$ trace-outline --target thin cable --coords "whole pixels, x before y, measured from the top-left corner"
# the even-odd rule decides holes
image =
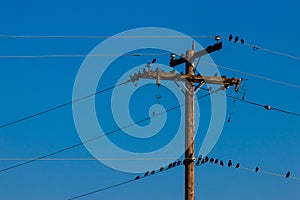
[[[94,96],[99,94],[110,90],[117,87],[125,84],[129,82],[130,81],[126,81],[126,82],[121,83],[96,92],[96,93],[85,96],[78,99],[73,100],[63,104],[56,106],[52,108],[47,109],[43,111],[30,115],[19,119],[2,125],[1,124],[0,129],[6,127],[7,127],[20,122],[33,118],[47,113],[61,108],[83,100]]]
[[[83,57],[88,57],[86,56],[93,57],[118,57],[123,56],[121,57],[128,56],[132,56],[136,57],[143,56],[161,56],[170,55],[170,53],[158,53],[140,54],[136,53],[138,54],[56,54],[38,55],[0,55],[0,58],[39,58],[67,58],[72,57],[70,58]]]
[[[77,199],[91,195],[97,193],[110,189],[124,185],[128,184],[135,181],[138,181],[145,178],[150,177],[157,174],[167,171],[169,171],[169,169],[175,169],[173,168],[181,166],[181,164],[170,168],[166,168],[166,167],[162,170],[155,170],[155,172],[154,174],[150,174],[146,176],[138,176],[139,178],[130,179],[126,181],[125,181],[112,185],[102,188],[86,193],[70,198],[67,200],[72,200]]]
[[[164,160],[175,160],[178,159],[174,157],[172,158],[163,158],[159,157],[155,158],[116,158],[110,157],[112,158],[104,157],[98,158],[100,157],[94,158],[62,158],[56,157],[58,158],[47,158],[40,160],[43,161],[91,161],[100,160],[117,161],[133,161],[140,160],[142,161],[147,160],[151,161]],[[34,158],[0,158],[0,161],[26,161],[36,159]]]
[[[273,172],[262,170],[260,168],[256,169],[258,170],[247,167],[241,166],[241,163],[238,164],[240,165],[239,167],[235,167],[234,165],[230,167],[227,168],[229,168],[243,170],[253,172],[255,173],[269,175],[279,177],[292,179],[296,180],[300,180],[300,178],[298,177],[289,175],[289,177],[286,177],[286,174],[275,173]],[[205,162],[194,166],[200,166],[204,164],[209,163],[213,165],[222,166],[218,163],[217,163],[206,161],[208,162]],[[222,167],[226,166],[228,164],[222,161],[223,163]],[[221,161],[223,159],[217,159]]]
[[[176,109],[180,108],[180,107],[185,104],[181,104],[166,110],[159,113],[154,116],[150,116],[140,120],[127,125],[122,127],[106,133],[102,135],[89,139],[73,145],[67,147],[53,152],[40,157],[35,158],[31,160],[26,161],[19,164],[14,165],[0,170],[0,173],[16,168],[29,164],[33,162],[41,160],[49,157],[66,151],[82,145],[96,140],[105,136],[111,135],[112,134],[130,127],[136,124],[138,124],[151,119],[158,116]],[[205,97],[210,95],[210,93],[208,93],[204,95],[197,98],[198,100]]]
[[[217,91],[216,90],[216,94],[228,97],[229,98],[242,102],[247,104],[254,105],[256,106],[265,108],[267,110],[271,110],[287,114],[292,115],[299,117],[300,117],[300,113],[293,112],[278,108],[269,106],[270,105],[265,105],[252,101],[241,99],[237,97],[226,94],[223,94]],[[205,88],[201,88],[202,90],[209,91],[209,90]]]
[[[134,35],[120,36],[110,35],[112,36],[105,35],[87,36],[81,35],[83,36],[77,35],[6,35],[2,34],[1,36],[0,34],[0,38],[66,38],[75,39],[73,38],[82,39],[99,39],[114,38],[119,39],[138,38],[144,38],[142,39],[151,38],[187,38],[191,37],[196,38],[214,38],[214,36],[202,35],[189,36],[175,35]]]
[[[298,85],[290,83],[277,80],[263,76],[258,75],[242,71],[227,67],[219,65],[217,65],[211,62],[202,61],[200,62],[213,66],[217,66],[215,67],[221,68],[238,73],[253,77],[264,80],[272,82],[283,85],[290,87],[292,87],[300,89],[300,85]]]
[[[121,186],[132,182],[136,181],[138,180],[132,179],[125,181],[106,187],[93,191],[83,194],[70,198],[67,200],[72,200],[81,198],[87,196],[97,193],[113,188]]]
[[[286,57],[293,59],[300,60],[300,57],[296,56],[281,52],[273,50],[266,48],[256,45],[248,43],[245,43],[240,45],[244,45],[252,48],[255,50],[259,50],[263,51],[276,55],[278,55]],[[228,38],[224,36],[221,37],[221,38],[226,40],[230,42]]]

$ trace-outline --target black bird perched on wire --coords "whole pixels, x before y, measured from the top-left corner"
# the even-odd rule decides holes
[[[243,44],[245,43],[245,42],[243,38],[240,40],[242,45]]]
[[[205,156],[205,160],[204,158],[205,162],[207,162],[209,161],[209,157],[207,156]]]
[[[156,63],[156,58],[154,58],[151,63],[153,64]]]
[[[155,170],[154,170],[152,171],[151,172],[152,176],[155,172]]]
[[[224,164],[222,160],[220,162],[221,167],[222,166],[224,166]]]
[[[228,39],[230,42],[233,38],[232,34],[230,34],[228,38]]]
[[[172,164],[171,162],[168,166],[168,168],[172,168]]]
[[[288,171],[285,176],[285,178],[289,178],[290,176],[290,171]]]
[[[258,172],[259,171],[259,167],[256,167],[255,170],[255,172]]]
[[[149,171],[147,171],[144,175],[144,176],[148,176],[149,175]]]
[[[235,167],[235,168],[239,168],[240,167],[240,163],[237,163]]]
[[[214,163],[217,164],[218,164],[218,160],[219,162],[218,158],[216,159],[215,159]]]
[[[177,162],[177,166],[179,166],[181,164],[181,160],[178,160]]]
[[[159,170],[160,172],[164,170],[164,167],[161,167]]]
[[[176,160],[174,163],[173,161],[172,167],[175,167],[177,164]]]
[[[228,162],[228,167],[231,167],[232,165],[232,161],[230,159]]]
[[[214,158],[210,158],[209,162],[210,161],[212,164],[214,162]]]
[[[234,40],[234,44],[235,43],[238,41],[239,37],[237,35]]]

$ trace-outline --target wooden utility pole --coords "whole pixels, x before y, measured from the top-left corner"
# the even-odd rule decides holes
[[[225,76],[218,77],[216,76],[210,76],[194,75],[194,59],[200,57],[218,50],[222,48],[222,42],[212,45],[214,46],[209,46],[205,49],[194,53],[194,42],[191,50],[186,51],[186,55],[182,56],[178,59],[175,59],[175,54],[171,54],[170,67],[174,67],[181,64],[185,63],[185,74],[176,74],[174,69],[170,72],[160,71],[157,67],[154,71],[150,69],[150,62],[148,66],[148,70],[144,69],[141,71],[130,76],[130,82],[137,82],[140,78],[149,79],[155,79],[158,85],[160,85],[160,80],[170,80],[175,82],[179,86],[177,82],[185,82],[183,91],[185,95],[185,159],[183,163],[185,166],[185,200],[194,200],[194,163],[195,159],[194,150],[194,98],[195,94],[205,83],[212,84],[220,85],[220,89],[224,90],[231,86],[235,86],[235,91],[239,91],[238,90],[241,83],[241,79],[235,78],[228,78]],[[195,90],[194,83],[198,83],[197,90]]]
[[[185,93],[185,200],[194,200],[194,163],[193,161],[195,156],[194,155],[194,82],[193,80],[191,81],[186,81],[186,87],[188,91],[191,91]],[[186,75],[190,75],[193,76],[194,74],[194,43],[192,49],[193,50],[188,50],[186,53]]]

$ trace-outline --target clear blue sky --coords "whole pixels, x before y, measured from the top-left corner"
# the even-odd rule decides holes
[[[278,1],[261,1],[255,0],[250,2],[232,1],[191,1],[187,4],[183,1],[88,1],[84,2],[74,1],[11,1],[2,1],[0,8],[0,34],[23,35],[113,35],[129,29],[150,26],[174,29],[188,35],[238,35],[250,43],[299,56],[300,15],[299,10],[300,3],[296,0]],[[240,162],[243,166],[254,168],[258,165],[265,171],[283,174],[290,170],[293,176],[300,177],[300,163],[298,157],[300,148],[299,117],[288,115],[241,103],[236,103],[231,122],[225,124],[222,134],[216,146],[209,155]],[[0,112],[0,125],[71,100],[74,80],[84,58],[0,59],[1,87]],[[0,199],[64,199],[130,179],[136,175],[113,170],[97,161],[39,161],[0,174]],[[299,199],[300,182],[296,180],[209,165],[196,168],[195,179],[195,199],[227,199],[236,200],[271,199],[275,200],[284,199],[294,200]],[[80,142],[73,120],[72,107],[68,106],[35,118],[7,127],[0,129],[0,158],[34,158]],[[223,50],[211,55],[217,64],[282,81],[299,85],[299,61],[261,51],[255,51],[250,48],[225,42]],[[88,196],[86,199],[184,199],[184,167],[178,168],[123,186]],[[0,55],[82,54],[87,54],[104,39],[16,39],[0,38]],[[220,69],[224,75],[248,78],[248,88],[246,99],[299,113],[299,88],[289,87]],[[56,156],[63,158],[93,158],[83,145]],[[138,65],[150,61],[154,57],[138,58],[133,57],[125,59],[115,64]],[[148,110],[140,110],[142,103],[137,105],[137,109],[132,108],[134,118],[148,115]],[[167,100],[168,92],[162,91],[162,104],[168,107],[177,105]],[[150,88],[146,99],[150,99],[148,105],[155,102],[156,89]],[[6,161],[0,160],[0,169],[16,164],[23,161]],[[195,39],[204,46],[214,43],[214,39]],[[228,115],[233,105],[232,100],[228,99]],[[143,90],[136,94],[136,99],[142,99]],[[169,58],[162,58],[159,62],[167,64]],[[209,105],[209,101],[203,99],[202,106]],[[95,98],[101,103],[101,99],[106,96]]]

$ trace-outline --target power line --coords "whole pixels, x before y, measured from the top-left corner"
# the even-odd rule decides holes
[[[70,157],[64,158],[57,157],[55,158],[45,158],[40,161],[93,161],[100,160],[119,161],[134,161],[139,160],[137,161],[143,160],[141,161],[147,160],[151,161],[164,160],[174,160],[178,158],[164,158],[160,157],[154,158],[125,158],[109,157],[85,158],[74,158]],[[24,161],[33,160],[36,158],[0,158],[0,161]]]
[[[266,48],[256,45],[248,43],[245,43],[244,41],[240,44],[253,48],[255,50],[259,50],[267,52],[273,54],[282,56],[293,59],[300,60],[300,57],[289,54],[274,50]],[[228,41],[230,41],[232,40],[227,37],[223,36],[221,37],[219,37]]]
[[[290,111],[285,110],[280,108],[272,107],[269,105],[264,105],[256,102],[243,99],[239,98],[235,96],[232,96],[227,94],[219,93],[219,91],[216,91],[216,94],[228,97],[229,98],[242,102],[248,104],[253,105],[264,108],[267,110],[271,110],[287,114],[292,115],[299,117],[300,117],[300,113],[298,113]],[[209,89],[203,88],[201,88],[202,90],[209,91]]]
[[[136,124],[138,124],[151,119],[160,115],[177,109],[184,105],[185,104],[181,104],[156,114],[157,115],[147,117],[138,121],[132,123],[122,127],[106,133],[102,135],[86,140],[81,142],[64,148],[45,155],[40,157],[35,158],[31,160],[26,161],[19,164],[14,165],[0,170],[0,173],[16,168],[29,164],[33,162],[41,160],[49,157],[66,151],[82,145],[96,140],[105,136],[107,136],[122,130],[130,127]],[[201,96],[197,98],[198,100],[205,97],[210,95],[210,93],[208,93],[206,94]]]
[[[24,117],[8,123],[4,124],[0,126],[0,129],[5,127],[10,126],[17,123],[33,118],[47,113],[61,108],[72,104],[83,100],[94,96],[99,94],[110,90],[114,88],[125,84],[129,82],[130,81],[126,81],[126,82],[121,83],[117,85],[113,86],[107,88],[96,92],[96,93],[85,96],[78,99],[73,100],[51,108],[45,110],[28,116]]]
[[[130,35],[126,36],[104,35],[97,35],[93,36],[83,35],[16,35],[2,34],[1,33],[0,38],[33,38],[31,39],[37,38],[35,39],[42,38],[58,38],[64,39],[62,38],[71,39],[101,39],[112,38],[119,39],[140,38],[145,38],[143,39],[152,38],[204,38],[216,38],[216,36],[206,35],[194,35],[190,36],[174,35]],[[300,60],[300,57],[292,55],[278,51],[266,48],[256,45],[248,43],[243,42],[242,44],[246,46],[250,47],[256,50],[259,50],[264,51],[269,53],[286,57],[293,59]],[[63,55],[59,56],[55,55],[51,55],[47,57],[66,57]],[[70,57],[82,57],[85,55],[75,55],[73,56],[67,56]],[[230,41],[227,37],[223,36],[219,37],[221,38]],[[33,58],[36,56],[28,57],[30,56],[26,57],[24,58]],[[9,58],[14,58],[13,56]],[[8,58],[10,57],[5,57]]]
[[[158,170],[154,170],[150,172],[149,171],[144,174],[144,176],[137,176],[133,179],[128,179],[130,180],[125,181],[115,184],[105,187],[99,189],[86,193],[73,197],[72,197],[67,200],[72,200],[77,199],[91,195],[97,193],[102,192],[106,190],[110,189],[124,185],[140,180],[157,174],[161,173],[182,165],[180,160],[170,163],[170,165],[168,166],[172,165],[171,167],[163,167]],[[174,163],[176,162],[176,166],[172,164]],[[180,164],[177,164],[178,162],[179,161],[180,161]]]
[[[204,35],[187,36],[181,35],[120,35],[96,35],[92,36],[86,35],[6,35],[2,34],[1,33],[0,38],[37,38],[35,39],[42,38],[59,38],[64,39],[62,38],[79,39],[100,39],[113,38],[120,39],[139,38],[144,38],[142,39],[151,38],[191,38],[189,37],[198,38],[214,38],[214,36]]]
[[[299,178],[295,176],[290,176],[290,175],[287,177],[287,174],[281,174],[262,170],[257,167],[255,168],[257,169],[253,169],[246,167],[241,167],[241,163],[233,163],[231,160],[226,163],[223,160],[219,159],[210,158],[207,156],[204,158],[198,158],[195,164],[195,166],[201,166],[204,164],[208,163],[212,163],[216,165],[221,166],[223,167],[227,165],[231,168],[242,170],[250,171],[251,172],[274,176],[278,177],[294,179],[295,180],[300,180],[300,178]],[[157,174],[160,172],[162,172],[175,167],[181,166],[184,163],[180,160],[176,161],[170,164],[167,168],[160,168],[163,170],[155,170],[155,173],[151,174],[152,173],[147,173],[150,175],[138,176],[133,179],[131,179],[115,184],[105,187],[86,193],[67,199],[70,200],[78,199],[84,197],[107,190],[124,185],[128,184],[132,182],[137,181],[155,174]],[[178,166],[178,161],[180,161],[180,163]],[[290,171],[287,172],[290,173]],[[231,163],[230,165],[228,164]]]
[[[135,54],[55,54],[37,55],[0,55],[0,58],[65,58],[72,57],[70,58],[83,57],[88,57],[86,56],[93,57],[116,57],[116,56],[120,57],[120,56],[124,57],[131,56],[135,57],[146,56],[159,56],[170,55],[170,53],[156,53],[143,54],[137,53]]]
[[[228,166],[228,168],[230,168],[248,171],[262,174],[275,176],[278,177],[288,178],[298,180],[300,180],[300,178],[295,176],[291,176],[290,173],[291,175],[290,171],[286,171],[289,172],[284,174],[276,173],[272,172],[263,170],[259,167],[257,165],[255,168],[243,167],[241,163],[237,162],[233,163],[234,162],[230,160],[226,162],[225,161],[221,159],[215,158],[210,157],[210,158],[206,156],[206,159],[200,157],[197,161],[196,166],[201,166],[204,164],[208,163],[223,167]]]
[[[300,89],[300,85],[298,85],[282,81],[277,80],[263,76],[251,73],[246,72],[244,71],[238,70],[231,68],[220,65],[217,65],[211,62],[201,61],[201,62],[212,66],[216,66],[216,67],[231,71],[242,74],[253,77],[264,80],[276,83],[282,85],[289,86],[287,87],[292,87]]]
[[[164,111],[159,113],[154,116],[147,117],[143,119],[128,125],[121,128],[116,129],[112,131],[108,132],[103,135],[95,137],[90,139],[70,146],[51,153],[45,155],[16,165],[9,167],[0,170],[0,173],[12,169],[43,159],[55,155],[82,145],[89,142],[93,141],[105,136],[109,135],[127,128],[139,123],[143,122],[160,115],[171,111],[179,108],[185,104],[181,104],[177,106],[176,106]],[[237,97],[224,94],[217,92],[220,90],[216,90],[199,97],[196,99],[198,100],[205,97],[210,95],[213,93],[224,95],[227,97],[249,104],[261,107],[263,107],[268,110],[272,110],[288,114],[294,115],[300,117],[300,114],[292,112],[277,108],[275,108],[257,103],[255,102],[245,100],[238,98]],[[38,112],[37,114],[26,117],[7,124],[1,126],[8,126],[33,117],[37,116]],[[45,110],[49,112],[55,109],[54,108],[58,108],[63,107],[62,106],[58,107],[55,107],[51,109]],[[83,98],[87,98],[94,95],[94,94],[84,97]],[[208,91],[210,90],[203,88],[202,87],[203,90]],[[46,112],[44,110],[41,114],[45,113]],[[76,100],[78,101],[82,100],[82,98],[80,99]],[[65,106],[67,104],[61,104]],[[71,104],[69,101],[68,105]],[[123,84],[125,83],[120,83]]]

